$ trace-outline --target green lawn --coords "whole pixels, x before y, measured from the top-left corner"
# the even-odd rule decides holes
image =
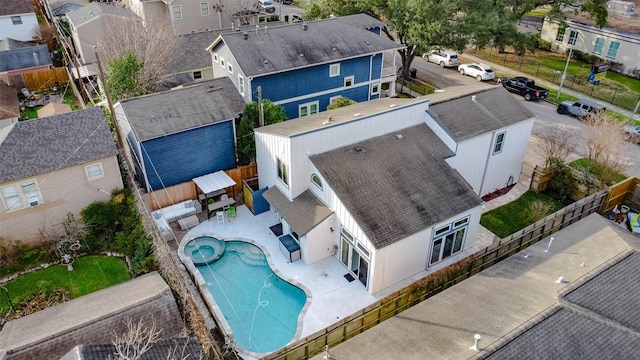
[[[571,167],[576,169],[583,168],[589,168],[590,170],[589,172],[597,178],[601,178],[603,170],[603,166],[599,163],[595,162],[591,163],[587,158],[583,158],[572,161],[568,165]],[[614,183],[617,183],[626,179],[627,177],[625,174],[617,173],[614,179]]]
[[[85,256],[74,261],[73,266],[74,271],[69,272],[66,265],[57,265],[20,276],[16,279],[1,286],[6,289],[14,306],[25,301],[33,295],[42,292],[49,292],[55,288],[64,288],[72,299],[131,279],[125,262],[119,258],[104,256]],[[6,314],[10,309],[4,289],[0,291],[0,316]]]
[[[485,213],[481,217],[480,224],[502,239],[531,224],[539,219],[532,219],[529,215],[530,206],[537,201],[548,204],[549,208],[546,214],[547,215],[559,210],[565,206],[562,203],[543,194],[539,194],[529,190],[516,200]]]

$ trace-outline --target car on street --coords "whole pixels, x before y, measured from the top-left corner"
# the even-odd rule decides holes
[[[574,101],[565,101],[559,104],[557,108],[557,114],[568,114],[576,117],[581,120],[583,120],[590,114],[595,114],[604,113],[606,107],[596,102],[589,99],[581,99]]]
[[[628,125],[624,126],[624,131],[629,142],[638,143],[640,143],[640,126],[632,125]]]
[[[456,67],[459,63],[458,55],[456,53],[447,51],[437,50],[433,50],[423,54],[422,57],[429,62],[431,62],[439,65],[442,67]]]
[[[461,75],[467,75],[475,78],[479,81],[483,81],[492,80],[495,78],[495,73],[491,67],[485,64],[479,63],[473,63],[471,64],[462,64],[458,66],[458,70]]]
[[[270,0],[259,0],[259,4],[262,9],[266,12],[269,13],[271,13],[275,12],[276,8]]]
[[[274,0],[281,3],[285,5],[289,5],[292,4],[292,0]]]
[[[291,17],[291,23],[300,23],[304,22],[304,18],[301,15],[297,14],[292,14]]]
[[[502,84],[504,88],[510,92],[522,95],[526,101],[536,100],[540,99],[544,99],[548,97],[548,90],[535,84],[535,80],[524,77],[520,77],[505,78],[501,78],[498,82]]]

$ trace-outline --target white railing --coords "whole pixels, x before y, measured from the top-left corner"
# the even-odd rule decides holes
[[[382,75],[381,75],[384,79],[384,77],[395,76],[397,72],[397,67],[395,66],[389,66],[391,67],[386,67],[382,69]]]

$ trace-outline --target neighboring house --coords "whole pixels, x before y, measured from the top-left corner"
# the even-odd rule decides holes
[[[78,216],[81,210],[94,201],[108,200],[112,191],[124,187],[117,158],[117,148],[100,107],[90,109],[12,124],[0,130],[0,193],[2,200],[0,211],[0,245],[5,246],[11,241],[35,242],[39,240],[41,235],[61,232],[68,213]]]
[[[15,88],[7,85],[0,80],[0,129],[1,129],[12,124],[17,123],[20,116],[20,108],[19,99]]]
[[[622,73],[640,75],[640,34],[640,19],[610,13],[607,26],[601,29],[592,22],[586,24],[587,19],[574,20],[570,18],[566,19],[567,29],[561,28],[559,23],[545,20],[541,32],[541,38],[552,43],[552,50],[564,53],[572,46],[574,50],[578,50],[587,54],[595,55],[601,58],[603,62],[610,62],[621,63],[623,66]],[[567,18],[574,15],[567,13]]]
[[[212,0],[208,1],[176,0],[171,1],[157,0],[129,0],[131,10],[147,23],[151,22],[155,19],[170,19],[175,34],[179,35],[221,29],[235,28],[242,25],[257,24],[261,15],[257,6],[257,0],[245,2],[230,0]],[[246,6],[255,6],[247,10]]]
[[[120,101],[114,107],[120,133],[126,141],[126,155],[136,178],[144,189],[151,191],[178,184],[220,170],[226,170],[236,167],[235,144],[235,123],[243,109],[243,102],[229,79],[224,78],[199,83],[175,89]]]
[[[592,214],[553,234],[553,244],[549,240],[541,241],[505,259],[352,338],[331,348],[331,357],[337,359],[354,359],[387,358],[402,359],[415,358],[415,354],[437,354],[440,359],[571,359],[591,360],[612,359],[637,359],[640,346],[640,258],[638,238],[622,227],[598,214]],[[474,351],[474,334],[481,336]]]
[[[497,168],[497,161],[519,174],[532,123],[532,114],[502,88],[455,88],[423,99],[379,99],[255,129],[256,149],[260,188],[269,187],[263,195],[282,221],[284,233],[294,237],[299,244],[303,261],[308,264],[336,255],[352,277],[359,280],[370,293],[375,293],[422,271],[431,271],[452,262],[473,246],[482,210],[481,185],[503,181],[504,172]],[[488,159],[479,160],[476,152]],[[442,119],[440,111],[449,111]]]
[[[0,39],[0,73],[4,77],[8,78],[12,76],[41,71],[49,69],[53,64],[47,45],[41,45],[33,44],[9,38]]]
[[[212,80],[214,77],[210,53],[205,50],[215,39],[219,35],[215,32],[197,32],[199,33],[181,35],[176,37],[177,41],[176,54],[173,59],[170,59],[167,69],[167,77],[175,77],[179,75],[186,74],[195,82],[208,80]]]
[[[204,359],[204,353],[201,348],[197,338],[193,337],[189,338],[180,338],[160,339],[150,344],[147,350],[136,356],[136,360],[182,359],[193,359],[195,360]],[[103,344],[97,344],[77,345],[59,360],[95,360],[118,359],[122,353],[118,353],[116,347],[113,343],[107,343]],[[122,343],[117,345],[121,348],[126,347],[127,344]]]
[[[361,20],[346,22],[338,18],[255,29],[222,34],[207,48],[211,53],[215,78],[229,77],[246,102],[257,101],[259,88],[262,92],[262,97],[284,107],[288,118],[309,116],[325,110],[330,103],[340,96],[361,102],[384,97],[383,88],[388,89],[388,95],[392,97],[395,93],[396,67],[394,52],[405,47],[375,33],[383,24],[375,27],[370,24],[378,20],[363,14],[353,17]]]
[[[92,2],[79,9],[71,11],[66,13],[71,30],[71,34],[76,52],[77,56],[79,56],[82,64],[90,64],[96,61],[94,48],[92,47],[97,45],[98,41],[109,28],[108,21],[114,17],[105,16],[106,15],[114,16],[118,18],[127,19],[134,21],[139,21],[139,19],[131,10],[121,7],[98,2]]]
[[[30,0],[3,0],[0,9],[0,39],[10,38],[22,41],[26,41],[33,40],[39,25],[37,19],[33,5]]]
[[[84,0],[46,0],[45,2],[46,4],[45,9],[50,19],[54,19],[55,17],[64,16],[68,12],[80,9],[88,3]]]

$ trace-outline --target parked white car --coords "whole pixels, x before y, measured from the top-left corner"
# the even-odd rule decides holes
[[[484,81],[491,80],[495,78],[495,73],[492,68],[485,64],[479,63],[473,63],[471,64],[463,64],[459,65],[458,70],[461,75],[467,75],[475,78],[479,81]]]
[[[458,65],[459,61],[458,56],[456,53],[439,50],[433,50],[421,56],[426,60],[430,62],[435,63],[443,67],[454,67]]]

